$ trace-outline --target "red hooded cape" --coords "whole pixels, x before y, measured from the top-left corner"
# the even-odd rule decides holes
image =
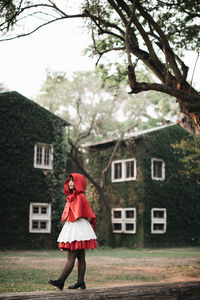
[[[96,217],[87,199],[84,194],[87,184],[86,178],[82,175],[77,173],[71,173],[67,179],[64,184],[64,192],[66,196],[67,194],[66,200],[67,202],[64,208],[62,216],[61,222],[64,222],[68,217],[68,221],[71,222],[69,213],[71,209],[71,211],[76,221],[79,218],[91,218],[91,223],[94,229],[96,228]],[[70,179],[70,175],[71,177],[72,175],[75,189],[76,190],[72,193],[70,192],[68,184]]]

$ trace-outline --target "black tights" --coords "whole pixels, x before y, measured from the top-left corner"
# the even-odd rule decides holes
[[[83,249],[79,249],[81,250],[74,250],[68,251],[67,258],[67,260],[63,271],[59,279],[60,281],[64,283],[64,282],[70,274],[72,272],[74,265],[76,257],[78,261],[78,278],[77,282],[81,284],[84,280],[84,278],[86,267],[85,254],[85,250]]]

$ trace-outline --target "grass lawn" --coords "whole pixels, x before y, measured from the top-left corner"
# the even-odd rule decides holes
[[[135,250],[124,248],[99,248],[87,251],[86,255],[87,267],[85,281],[88,288],[125,285],[145,283],[187,281],[200,280],[200,248],[189,248],[151,249],[139,249]],[[57,279],[59,276],[65,264],[67,253],[58,250],[40,251],[33,251],[0,251],[0,293],[16,292],[37,291],[56,290],[46,282],[50,279]],[[76,281],[77,273],[76,265],[66,282],[65,288]]]

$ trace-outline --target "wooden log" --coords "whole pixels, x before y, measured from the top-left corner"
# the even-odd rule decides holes
[[[38,292],[30,292],[12,293],[8,293],[0,294],[0,300],[18,300],[16,299],[25,300],[39,300],[44,299],[51,300],[95,300],[112,300],[116,299],[125,300],[123,299],[132,300],[200,300],[200,281],[193,281],[189,282],[167,283],[136,285],[116,287],[106,288],[100,288],[81,290],[48,291]]]

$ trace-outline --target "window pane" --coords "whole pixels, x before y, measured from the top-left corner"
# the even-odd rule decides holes
[[[160,161],[153,161],[153,176],[157,178],[162,178],[162,162]]]
[[[153,213],[153,217],[156,218],[164,218],[164,211],[158,210],[154,210]]]
[[[116,219],[117,218],[121,219],[122,217],[122,212],[120,211],[114,211],[114,218]]]
[[[50,148],[49,147],[45,147],[44,150],[44,165],[49,165],[50,155]]]
[[[113,223],[113,229],[116,230],[121,230],[122,228],[122,224],[120,223]]]
[[[42,214],[46,214],[47,212],[47,207],[41,207],[41,212]]]
[[[154,230],[157,231],[155,230],[162,231],[164,230],[164,224],[155,224],[154,222],[153,226],[153,230]]]
[[[40,228],[42,229],[46,229],[46,222],[41,222],[40,226],[41,224]]]
[[[33,206],[33,212],[34,214],[38,214],[39,212],[39,207],[37,206]]]
[[[36,157],[37,164],[41,165],[42,163],[42,147],[41,146],[37,146],[37,159]]]
[[[130,178],[134,177],[134,161],[128,161],[125,163],[126,167],[126,178]]]
[[[127,223],[126,225],[125,223],[126,231],[133,231],[134,229],[134,224],[132,223]]]
[[[39,228],[39,224],[38,221],[32,221],[32,229],[38,229]]]
[[[120,163],[115,163],[114,166],[114,179],[118,179],[122,178],[122,164]]]
[[[134,211],[132,210],[126,210],[125,213],[126,218],[134,218]]]

